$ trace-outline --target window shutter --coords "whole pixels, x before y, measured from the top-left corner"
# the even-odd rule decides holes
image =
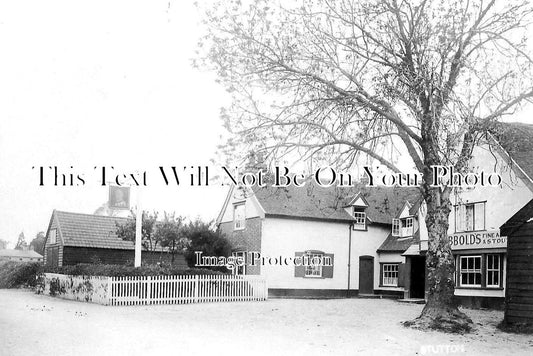
[[[295,277],[304,277],[305,275],[305,266],[301,265],[295,265],[295,269],[294,274]],[[295,252],[295,258],[298,257],[302,257],[304,254],[304,252]],[[303,261],[302,262],[303,264]]]
[[[331,266],[323,266],[322,274],[323,278],[333,278],[334,258],[334,254],[324,254],[324,258],[326,259],[330,259],[328,260],[331,261]]]
[[[405,285],[405,280],[406,276],[405,265],[404,263],[400,263],[398,266],[398,287],[404,287]]]

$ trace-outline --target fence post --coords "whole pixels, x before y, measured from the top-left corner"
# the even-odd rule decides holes
[[[194,302],[197,303],[198,303],[199,291],[199,276],[197,275],[195,275],[194,292]]]
[[[151,304],[151,290],[152,280],[151,276],[148,276],[147,279],[147,303],[148,305]]]
[[[111,305],[112,295],[112,277],[107,277],[107,287],[106,300],[106,304],[104,305]]]

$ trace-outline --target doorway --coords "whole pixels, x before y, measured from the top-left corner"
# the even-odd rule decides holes
[[[425,298],[425,272],[426,268],[425,263],[425,256],[412,256],[411,259],[410,287],[409,294],[410,298]]]
[[[359,294],[373,294],[374,292],[373,280],[374,280],[374,256],[359,256]]]

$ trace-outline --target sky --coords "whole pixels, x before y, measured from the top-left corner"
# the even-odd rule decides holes
[[[227,101],[226,93],[215,81],[214,74],[192,68],[190,64],[199,34],[199,15],[192,1],[44,1],[0,2],[0,11],[0,126],[0,239],[11,241],[12,249],[21,230],[29,243],[38,231],[46,231],[53,209],[91,214],[108,199],[108,188],[99,186],[93,167],[114,166],[117,173],[151,170],[153,179],[142,192],[143,209],[172,211],[194,218],[215,219],[226,193],[226,187],[166,187],[160,184],[157,167],[206,165],[214,157],[222,132],[219,110]],[[84,186],[53,186],[51,178],[39,187],[39,170],[31,167],[59,166],[63,173],[84,174],[87,178]]]
[[[53,209],[91,214],[107,200],[108,188],[100,185],[94,167],[114,167],[117,174],[147,171],[148,187],[133,188],[133,205],[137,202],[136,195],[141,192],[142,209],[175,212],[190,218],[215,219],[222,205],[228,187],[217,185],[199,187],[164,185],[157,167],[209,165],[224,134],[218,110],[230,100],[224,90],[217,84],[213,73],[192,68],[190,64],[201,31],[199,14],[191,1],[135,1],[109,1],[95,0],[87,2],[52,0],[0,1],[0,171],[0,239],[10,241],[12,249],[20,232],[24,232],[28,242],[40,231],[46,231]],[[68,177],[82,175],[85,181],[83,185],[54,186],[50,168],[56,166]],[[511,120],[533,123],[529,108]],[[39,169],[42,165],[47,173],[44,186],[39,185]]]

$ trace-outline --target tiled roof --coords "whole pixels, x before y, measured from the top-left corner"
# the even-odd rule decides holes
[[[498,123],[492,131],[493,135],[500,144],[511,157],[530,178],[533,179],[533,125],[521,123]]]
[[[500,227],[500,232],[502,236],[508,236],[511,234],[524,224],[529,221],[529,219],[533,218],[533,198],[521,209],[514,215],[505,223]]]
[[[134,249],[134,243],[131,241],[124,241],[116,235],[117,223],[121,224],[129,220],[126,218],[112,217],[59,211],[55,211],[55,214],[61,234],[65,246],[116,249]]]
[[[26,250],[6,249],[0,249],[0,256],[5,257],[10,257],[31,258],[41,258],[44,257],[40,254],[32,250]]]
[[[396,236],[392,236],[391,232],[382,244],[377,250],[379,252],[403,252],[409,248],[413,243],[417,243],[420,241],[419,234],[419,230],[417,230],[411,238],[400,238]]]
[[[360,192],[369,205],[366,210],[367,216],[373,223],[391,224],[394,217],[407,201],[414,205],[420,197],[419,188],[391,187],[367,187],[361,184],[351,188],[337,187],[322,188],[314,184],[308,184],[304,187],[290,186],[286,188],[268,187],[257,188],[254,190],[257,198],[267,215],[331,220],[352,221],[352,216],[345,211],[344,207]]]

